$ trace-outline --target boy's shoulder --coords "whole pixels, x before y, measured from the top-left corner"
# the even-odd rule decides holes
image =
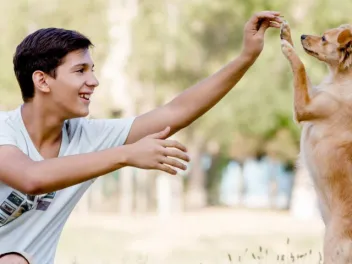
[[[0,111],[0,125],[9,124],[7,125],[12,125],[16,123],[16,121],[18,121],[20,117],[19,114],[20,114],[19,109],[13,109],[15,110],[5,111]]]
[[[5,121],[5,120],[9,119],[11,112],[12,111],[0,111],[0,119],[1,121]]]

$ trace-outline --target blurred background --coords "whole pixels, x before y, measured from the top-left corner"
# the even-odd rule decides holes
[[[232,92],[227,95],[218,105],[190,126],[173,137],[188,146],[192,159],[188,171],[172,176],[157,172],[126,168],[99,178],[81,200],[64,229],[57,252],[56,263],[186,263],[319,263],[323,237],[323,229],[312,184],[305,170],[295,168],[299,145],[300,128],[293,122],[292,105],[292,75],[288,63],[281,53],[278,29],[270,29],[267,33],[263,53]],[[16,46],[28,34],[42,27],[60,27],[77,30],[90,38],[95,46],[92,50],[100,85],[92,99],[91,118],[116,118],[138,115],[165,103],[185,89],[214,73],[237,56],[241,49],[243,26],[253,13],[262,10],[278,10],[290,24],[296,49],[306,66],[313,83],[319,82],[327,70],[324,65],[305,54],[299,43],[300,34],[321,34],[326,29],[350,22],[351,1],[343,0],[191,0],[18,0],[12,1],[0,0],[1,15],[0,20],[2,39],[0,43],[0,110],[12,109],[22,103],[19,89],[13,72],[12,59]]]

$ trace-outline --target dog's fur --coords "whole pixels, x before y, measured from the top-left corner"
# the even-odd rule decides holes
[[[324,264],[343,264],[352,263],[352,26],[344,25],[327,31],[321,36],[301,35],[301,42],[304,49],[308,54],[327,64],[329,71],[328,75],[316,88],[311,85],[304,66],[294,49],[289,26],[285,21],[281,26],[281,42],[282,52],[289,61],[292,67],[294,82],[294,112],[296,121],[302,125],[300,153],[300,162],[309,171],[314,183],[321,207],[322,217],[325,224],[324,259]]]

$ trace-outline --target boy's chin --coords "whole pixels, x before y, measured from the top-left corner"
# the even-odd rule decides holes
[[[74,118],[87,117],[89,114],[89,109],[88,107],[85,109],[81,109],[78,111],[76,111],[72,113],[70,118]]]

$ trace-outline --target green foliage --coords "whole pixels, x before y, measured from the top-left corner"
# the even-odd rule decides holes
[[[351,3],[343,0],[329,1],[298,0],[294,2],[286,0],[224,0],[220,1],[204,0],[151,0],[139,1],[138,15],[133,22],[132,35],[132,54],[126,69],[131,79],[138,82],[142,89],[155,89],[156,101],[158,105],[164,103],[173,96],[217,71],[239,54],[242,45],[243,25],[254,12],[262,10],[279,10],[291,25],[295,46],[307,69],[313,83],[318,83],[326,72],[326,65],[306,55],[300,45],[300,34],[322,34],[324,30],[349,22]],[[188,131],[192,135],[200,135],[206,139],[216,140],[222,147],[223,152],[231,151],[235,148],[249,156],[257,151],[273,151],[282,158],[288,160],[295,159],[298,149],[300,129],[293,121],[292,106],[293,102],[292,83],[292,74],[288,63],[281,53],[278,30],[270,29],[266,36],[265,49],[257,61],[235,88],[220,103],[189,127]],[[15,1],[0,1],[0,6],[3,14],[0,18],[2,37],[0,45],[0,63],[3,67],[0,73],[0,105],[10,109],[22,101],[12,69],[12,58],[16,45],[30,32],[38,28],[52,26],[78,30],[90,37],[95,45],[93,55],[99,70],[105,60],[109,44],[108,33],[107,14],[108,0],[54,0],[50,1],[34,0],[19,0]],[[239,140],[248,143],[239,144]]]
[[[349,14],[345,1],[340,0],[340,5],[326,0],[322,2],[300,0],[296,3],[286,0],[245,0],[239,1],[225,0],[221,1],[201,0],[188,1],[178,0],[155,0],[140,3],[140,12],[134,26],[133,56],[130,61],[129,72],[139,72],[135,75],[143,83],[151,83],[156,89],[160,102],[167,101],[170,95],[181,91],[212,74],[239,54],[242,44],[242,32],[244,24],[253,13],[262,10],[279,10],[290,23],[297,51],[306,65],[313,84],[319,82],[326,71],[325,65],[303,53],[299,40],[301,34],[321,34],[325,29],[349,22]],[[201,134],[208,139],[217,140],[225,152],[240,148],[237,152],[242,152],[250,155],[258,151],[268,151],[287,161],[296,159],[299,145],[300,128],[293,120],[293,93],[292,74],[288,63],[281,53],[278,30],[270,29],[266,36],[265,49],[255,64],[246,74],[234,90],[221,102],[201,118],[192,124],[189,129]],[[248,144],[238,144],[238,137],[244,142],[248,141]],[[176,11],[170,13],[170,4]]]
[[[17,89],[17,85],[13,71],[12,57],[15,51],[16,46],[20,42],[21,38],[27,31],[27,24],[22,22],[27,20],[28,1],[22,0],[16,1],[0,1],[0,7],[3,13],[0,17],[0,24],[2,35],[2,40],[0,43],[0,64],[2,68],[0,72],[0,83],[1,87],[0,92],[0,107],[11,107],[17,104],[20,99],[19,89]],[[18,18],[20,19],[14,19],[14,17]]]
[[[131,59],[129,68],[131,72],[138,72],[138,76],[142,82],[153,83],[161,100],[169,93],[179,92],[217,71],[225,64],[232,60],[240,51],[242,45],[243,25],[255,10],[274,9],[278,10],[290,2],[286,1],[238,1],[234,2],[229,0],[220,2],[207,0],[187,2],[183,1],[157,1],[158,9],[145,2],[140,3],[140,13],[135,22],[133,55]],[[276,52],[280,47],[278,32],[272,31],[268,33],[265,51],[239,84],[226,98],[189,128],[200,132],[207,138],[216,139],[223,147],[230,146],[233,140],[233,134],[237,132],[253,138],[262,143],[271,140],[279,130],[284,128],[289,130],[296,142],[299,134],[297,126],[292,121],[290,75],[289,69],[284,58]],[[172,18],[172,13],[168,13],[167,5],[172,5],[176,10],[176,17]],[[171,65],[166,62],[170,55],[173,59]],[[256,149],[264,146],[256,144]]]

